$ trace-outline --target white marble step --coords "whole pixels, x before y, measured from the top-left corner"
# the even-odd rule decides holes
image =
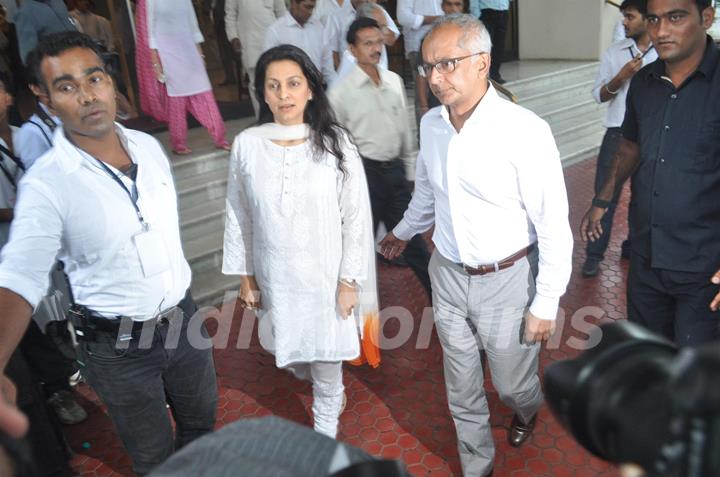
[[[178,180],[176,184],[179,200],[179,207],[181,212],[185,209],[198,206],[210,200],[221,199],[225,197],[227,181],[227,169],[216,169],[202,174]]]
[[[181,230],[181,236],[183,241],[190,240],[206,235],[220,228],[224,228],[225,204],[225,197],[209,200],[192,207],[180,210]]]
[[[191,289],[195,301],[201,306],[217,306],[221,304],[223,299],[228,292],[233,292],[228,296],[235,297],[239,289],[240,281],[238,276],[227,276],[222,274],[219,269],[208,270],[196,272],[193,267],[193,275]]]
[[[604,128],[600,127],[596,131],[588,133],[582,136],[577,137],[572,140],[558,144],[561,160],[564,167],[568,166],[589,158],[597,154],[604,134]]]
[[[541,110],[546,105],[551,105],[559,103],[567,104],[573,101],[579,102],[588,98],[595,80],[589,80],[575,83],[548,90],[538,94],[518,99],[518,103],[523,106],[534,111]]]
[[[543,92],[574,84],[595,79],[599,65],[598,61],[582,65],[554,72],[515,81],[508,82],[504,86],[517,96],[521,100],[526,97],[542,94]]]

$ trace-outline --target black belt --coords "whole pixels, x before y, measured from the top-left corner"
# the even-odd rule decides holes
[[[361,156],[363,163],[366,167],[371,167],[384,169],[388,169],[397,167],[403,164],[402,160],[398,159],[394,159],[385,161],[376,160],[367,158],[368,157]]]
[[[117,336],[119,332],[123,331],[123,336],[117,339],[128,339],[138,338],[145,326],[159,327],[168,325],[173,320],[183,316],[191,317],[196,308],[189,291],[178,304],[159,313],[148,320],[136,321],[131,317],[117,316],[110,318],[100,316],[82,305],[75,305],[69,312],[75,331],[76,338],[80,341],[94,341],[98,339],[98,334],[113,335]],[[127,329],[122,324],[132,319],[132,326]]]

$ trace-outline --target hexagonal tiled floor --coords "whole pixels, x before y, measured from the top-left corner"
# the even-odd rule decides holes
[[[339,439],[362,448],[375,455],[402,459],[414,476],[442,476],[461,475],[453,425],[448,412],[443,381],[440,346],[432,328],[432,315],[425,310],[430,304],[410,269],[379,265],[379,282],[382,306],[401,305],[411,312],[415,326],[412,335],[395,349],[384,353],[382,365],[377,369],[345,367],[345,380],[348,396],[347,408],[341,418]],[[215,351],[220,397],[218,407],[218,427],[241,418],[273,413],[310,426],[311,389],[309,384],[299,382],[286,373],[275,368],[273,358],[259,347],[255,336],[249,341],[247,331],[253,319],[244,320],[238,312],[232,323],[228,348]],[[593,279],[583,279],[578,272],[585,256],[583,244],[576,238],[573,275],[567,292],[561,302],[565,317],[562,329],[541,353],[541,365],[574,356],[586,343],[588,328],[601,319],[622,319],[625,312],[625,276],[627,264],[619,260],[619,245],[627,232],[625,199],[616,216],[615,233],[599,275]],[[545,406],[540,412],[537,428],[532,440],[519,449],[511,448],[505,438],[512,414],[498,399],[488,378],[486,382],[491,410],[491,422],[497,446],[495,476],[613,476],[617,474],[613,467],[590,456],[558,425]],[[89,388],[81,384],[79,388],[82,401],[91,416],[85,423],[66,428],[70,443],[76,453],[72,466],[83,476],[132,475],[127,457],[102,406]],[[565,170],[571,208],[571,223],[575,231],[591,197],[595,161],[584,161]],[[392,338],[400,327],[397,321],[387,323],[385,334]]]

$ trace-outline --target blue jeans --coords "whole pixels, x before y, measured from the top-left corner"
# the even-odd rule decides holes
[[[599,193],[604,183],[611,172],[612,164],[622,136],[620,128],[608,128],[603,139],[597,161],[595,181],[595,196]],[[612,203],[601,220],[601,224],[603,231],[602,235],[596,240],[587,242],[586,251],[587,258],[602,261],[610,239],[614,215],[619,197],[620,191],[612,198]]]
[[[98,333],[94,341],[79,343],[78,359],[83,367],[82,374],[106,407],[118,433],[133,462],[133,470],[140,476],[145,475],[171,455],[174,450],[213,430],[217,403],[217,386],[211,347],[198,349],[190,344],[197,343],[197,339],[188,340],[187,331],[191,316],[187,311],[169,323],[159,324],[146,330],[148,338],[132,339],[125,349],[117,343],[115,333]],[[176,426],[175,439],[166,403],[169,404]],[[206,338],[207,332],[203,324],[196,332]]]

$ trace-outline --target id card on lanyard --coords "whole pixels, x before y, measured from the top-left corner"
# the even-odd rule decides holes
[[[141,231],[132,237],[133,243],[137,251],[143,273],[146,278],[151,277],[169,270],[170,265],[168,256],[163,238],[159,231],[151,229],[150,225],[145,220],[137,204],[139,197],[137,190],[136,179],[134,179],[136,195],[129,190],[125,184],[106,164],[99,160],[93,158],[114,181],[125,191],[135,210],[139,221],[142,227]],[[137,168],[137,164],[133,165]]]

